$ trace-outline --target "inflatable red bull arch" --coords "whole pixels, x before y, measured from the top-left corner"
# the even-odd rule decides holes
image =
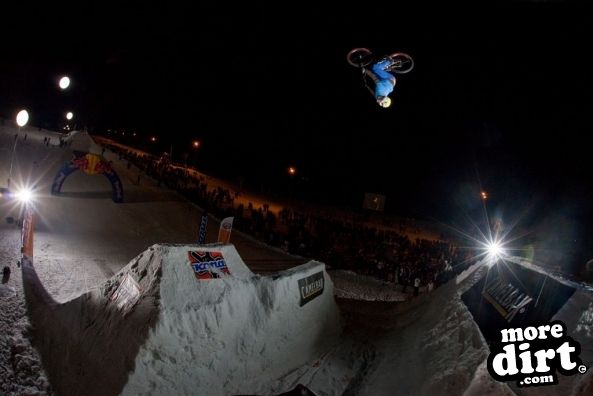
[[[95,154],[75,151],[73,159],[65,164],[60,170],[54,179],[51,190],[51,194],[59,194],[66,178],[78,169],[88,175],[103,174],[110,182],[112,186],[112,200],[117,203],[123,203],[123,187],[119,177],[110,164],[102,156]]]

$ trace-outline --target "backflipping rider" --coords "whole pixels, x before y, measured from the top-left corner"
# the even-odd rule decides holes
[[[371,70],[366,70],[365,73],[370,76],[375,83],[375,89],[374,94],[377,102],[381,107],[388,108],[391,104],[391,100],[389,96],[393,91],[396,83],[396,79],[395,76],[387,71],[392,66],[393,62],[390,58],[386,58],[373,65]]]

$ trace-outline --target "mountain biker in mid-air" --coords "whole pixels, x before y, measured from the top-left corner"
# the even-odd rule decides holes
[[[407,73],[414,68],[414,62],[410,55],[401,52],[397,52],[383,58],[377,62],[374,62],[374,56],[371,51],[365,48],[355,48],[348,53],[347,58],[349,64],[362,70],[363,81],[365,86],[373,95],[376,101],[381,107],[386,108],[391,105],[391,98],[388,96],[393,92],[396,82],[396,78],[392,73],[402,74]],[[373,80],[374,88],[369,85],[369,80]],[[369,70],[366,68],[372,64]]]
[[[377,102],[380,106],[386,108],[391,105],[391,98],[388,96],[393,92],[396,82],[395,76],[387,71],[393,64],[393,60],[386,58],[372,65],[371,70],[365,69],[365,72],[375,83],[374,95]]]

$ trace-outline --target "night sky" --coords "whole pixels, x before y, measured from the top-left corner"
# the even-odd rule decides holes
[[[174,157],[190,151],[191,140],[199,138],[198,166],[208,172],[237,180],[241,176],[247,185],[335,204],[346,204],[360,208],[364,191],[387,194],[387,212],[436,219],[452,225],[465,214],[473,216],[482,208],[478,193],[481,188],[489,192],[488,209],[510,220],[523,212],[525,224],[545,224],[551,231],[558,223],[567,224],[562,233],[582,247],[593,246],[591,235],[592,180],[591,140],[592,70],[590,38],[593,34],[593,19],[590,10],[572,2],[512,1],[504,3],[482,2],[481,8],[448,4],[444,7],[358,4],[319,8],[296,2],[274,5],[256,2],[202,6],[146,5],[108,7],[100,3],[69,9],[28,7],[26,14],[2,25],[3,55],[0,61],[0,116],[11,118],[19,107],[30,108],[32,125],[59,128],[65,111],[73,110],[79,123],[100,134],[111,128],[127,132],[120,140],[160,152],[173,148]],[[410,53],[417,64],[411,73],[399,76],[391,108],[380,109],[362,83],[359,71],[347,64],[345,56],[354,47],[367,47],[379,56],[398,51]],[[74,83],[67,93],[56,90],[57,79],[62,73],[70,75]],[[296,181],[288,178],[285,169],[291,164],[299,169]],[[159,136],[159,144],[148,145],[149,136]]]

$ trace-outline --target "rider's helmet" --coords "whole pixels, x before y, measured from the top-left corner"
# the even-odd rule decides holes
[[[380,96],[377,98],[377,102],[380,106],[384,108],[388,108],[391,104],[391,99],[387,96]]]

